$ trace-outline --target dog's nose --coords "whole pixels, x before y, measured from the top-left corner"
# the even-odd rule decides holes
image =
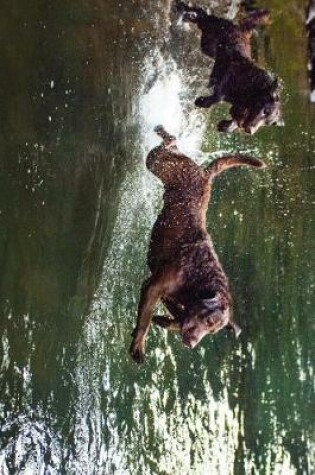
[[[188,341],[184,341],[183,339],[183,343],[184,347],[191,349],[192,347],[191,342],[187,340]]]
[[[183,344],[186,348],[193,349],[196,345],[197,343],[195,339],[190,337],[189,335],[185,335],[185,333],[182,337],[182,340]]]
[[[246,134],[252,135],[254,132],[254,130],[250,127],[246,127],[244,130]]]

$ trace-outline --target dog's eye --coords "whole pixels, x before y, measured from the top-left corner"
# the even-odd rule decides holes
[[[208,317],[206,322],[206,326],[208,327],[212,327],[214,323],[214,321],[212,317]]]
[[[268,116],[271,112],[271,108],[269,107],[265,107],[263,110],[263,112],[264,116]]]

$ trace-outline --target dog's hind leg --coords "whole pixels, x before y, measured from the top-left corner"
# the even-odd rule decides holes
[[[176,137],[168,133],[162,125],[159,125],[154,128],[154,131],[163,139],[164,143],[163,145],[168,148],[176,145]]]

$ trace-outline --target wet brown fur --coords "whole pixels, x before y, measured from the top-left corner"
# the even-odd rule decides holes
[[[150,277],[143,284],[138,310],[137,326],[134,331],[130,352],[135,361],[142,362],[144,357],[146,337],[150,327],[154,308],[158,300],[162,301],[167,310],[168,316],[158,316],[153,319],[156,324],[168,329],[180,331],[184,344],[189,347],[195,347],[204,335],[215,333],[225,326],[231,326],[237,335],[241,329],[232,321],[231,295],[228,286],[228,281],[219,261],[206,228],[206,216],[214,177],[227,168],[244,165],[260,168],[264,166],[264,162],[242,155],[230,155],[214,160],[207,168],[202,168],[178,150],[174,137],[170,136],[162,127],[158,127],[157,132],[163,139],[163,143],[149,152],[146,163],[149,170],[162,180],[165,188],[163,208],[153,227],[148,255],[148,263],[151,273]]]

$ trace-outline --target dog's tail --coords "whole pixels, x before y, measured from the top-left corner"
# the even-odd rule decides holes
[[[265,168],[266,164],[262,161],[245,155],[237,154],[232,155],[227,155],[220,158],[214,160],[205,170],[209,178],[213,178],[225,170],[229,168],[243,166],[248,166],[258,168]]]
[[[175,144],[176,140],[176,137],[168,133],[162,125],[159,125],[155,127],[154,130],[163,140],[165,145],[168,146],[171,144]]]

